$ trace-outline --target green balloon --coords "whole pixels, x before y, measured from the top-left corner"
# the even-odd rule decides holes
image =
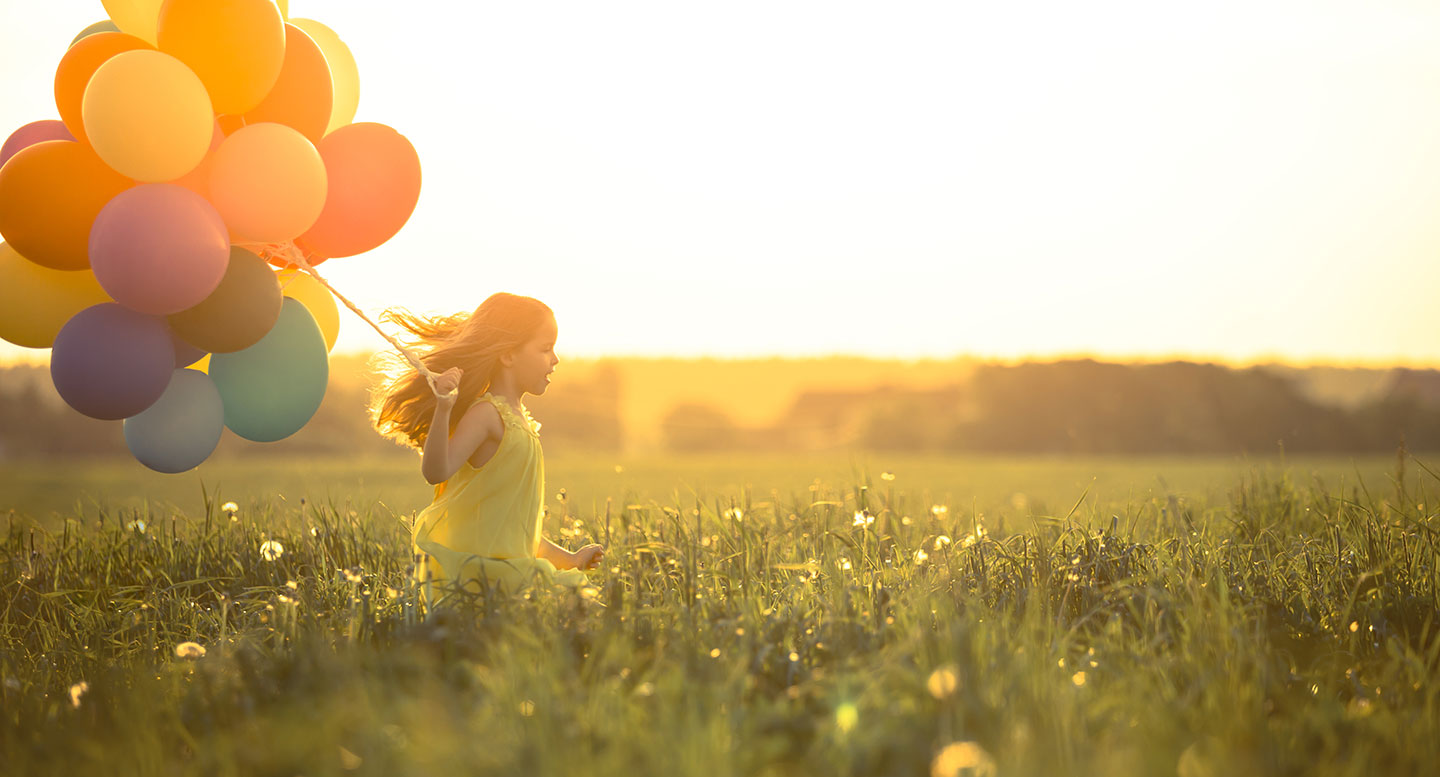
[[[184,341],[204,351],[215,353],[235,352],[253,345],[272,329],[280,313],[282,294],[278,280],[268,264],[255,253],[233,245],[226,271],[218,287],[207,297],[195,306],[167,317],[172,331]]]
[[[209,372],[223,401],[225,425],[240,437],[257,442],[273,442],[291,435],[304,426],[318,409],[324,396],[328,379],[327,349],[323,336],[313,317],[301,303],[291,298],[284,298],[280,314],[273,328],[254,345],[236,352],[212,354]]]
[[[107,19],[90,25],[84,29],[73,39],[69,45],[72,46],[80,40],[91,35],[102,32],[120,32],[118,26],[112,21]]]

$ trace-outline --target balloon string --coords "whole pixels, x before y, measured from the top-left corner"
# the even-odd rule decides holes
[[[427,367],[412,350],[386,332],[356,305],[322,277],[306,259],[303,252],[291,241],[277,244],[240,244],[244,247],[255,249],[265,258],[278,258],[309,275],[322,285],[348,308],[369,325],[404,356],[427,381],[434,394],[438,397],[444,396],[437,386],[438,375]]]

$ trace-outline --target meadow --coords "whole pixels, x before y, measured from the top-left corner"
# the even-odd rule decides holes
[[[861,455],[548,457],[546,536],[571,547],[595,540],[609,548],[588,589],[459,594],[430,610],[409,581],[408,519],[430,496],[409,457],[368,460],[233,458],[180,477],[149,474],[132,461],[5,464],[0,477],[0,517],[7,518],[0,577],[0,746],[6,774],[270,775],[553,774],[777,775],[1422,774],[1440,759],[1436,674],[1440,658],[1435,462],[1404,453],[1382,458],[1022,458]]]

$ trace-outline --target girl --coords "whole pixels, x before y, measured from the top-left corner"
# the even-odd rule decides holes
[[[428,587],[433,584],[478,590],[492,586],[512,593],[536,576],[544,581],[574,587],[589,583],[582,570],[598,565],[605,549],[593,543],[572,553],[540,536],[544,491],[544,469],[538,424],[521,402],[524,394],[544,394],[558,359],[553,352],[558,330],[552,311],[536,299],[501,292],[491,295],[470,315],[429,318],[388,310],[386,317],[414,335],[424,352],[419,361],[437,375],[434,386],[413,366],[396,363],[386,370],[391,379],[371,403],[372,422],[382,434],[422,451],[421,475],[436,487],[434,501],[415,517],[412,540],[419,560],[416,577]]]

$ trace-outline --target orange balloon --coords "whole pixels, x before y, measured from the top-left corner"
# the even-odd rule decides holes
[[[397,233],[408,219],[418,202],[421,180],[420,162],[414,148],[407,139],[388,126],[375,123],[357,123],[341,127],[323,138],[317,147],[326,167],[329,193],[318,221],[296,241],[314,252],[327,257],[352,256],[375,248]]]
[[[54,98],[62,121],[73,136],[82,142],[88,143],[84,132],[82,114],[82,101],[86,86],[97,69],[115,55],[126,51],[154,48],[138,37],[118,32],[102,32],[87,36],[74,44],[62,58],[56,70],[54,84]]]
[[[279,78],[264,100],[244,117],[245,123],[274,122],[289,126],[299,131],[313,143],[318,143],[325,133],[332,113],[332,88],[331,73],[324,54],[314,40],[297,26],[285,24],[286,39],[284,63]]]
[[[259,105],[279,77],[285,56],[285,27],[279,10],[271,0],[166,0],[160,11],[158,26],[159,49],[187,64],[205,85],[217,114],[244,114]]]
[[[0,169],[0,235],[21,255],[42,266],[60,270],[81,270],[89,267],[88,246],[90,229],[98,213],[115,195],[132,187],[134,182],[111,169],[90,147],[75,141],[47,141],[22,149]]]
[[[208,199],[210,198],[210,188],[209,184],[210,174],[217,150],[226,137],[226,133],[222,130],[221,122],[217,120],[214,125],[211,142],[205,157],[191,172],[170,182],[187,188]]]
[[[229,136],[216,151],[210,177],[210,198],[224,220],[235,242],[278,243],[291,240],[314,224],[326,202],[327,179],[325,166],[313,144],[296,130],[283,124],[264,122],[246,126]]]

